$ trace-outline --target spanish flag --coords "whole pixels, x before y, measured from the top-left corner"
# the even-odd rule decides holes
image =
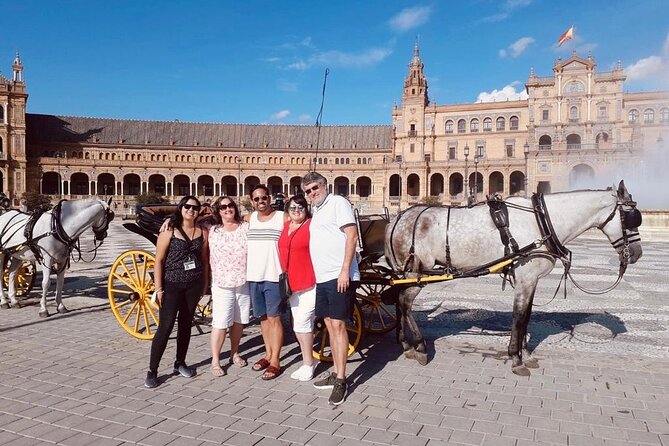
[[[565,41],[573,39],[573,31],[574,29],[573,24],[568,30],[559,37],[558,43],[558,47],[560,47]]]

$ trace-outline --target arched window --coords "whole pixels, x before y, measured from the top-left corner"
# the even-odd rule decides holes
[[[492,131],[492,119],[490,118],[485,118],[483,121],[483,131],[486,132]]]
[[[339,163],[339,158],[335,158],[335,164],[338,165]]]
[[[463,119],[462,119],[458,121],[458,126],[457,124],[458,129],[458,133],[465,133],[466,131],[466,121]]]
[[[504,131],[505,129],[505,120],[503,117],[499,117],[496,121],[496,131]]]
[[[634,123],[638,121],[639,117],[639,111],[635,109],[633,109],[629,111],[628,116],[628,120],[630,123]]]
[[[512,116],[510,119],[510,130],[518,130],[519,128],[519,118],[516,116]]]
[[[577,106],[571,106],[569,109],[569,120],[578,120],[579,115]]]
[[[3,140],[0,136],[0,153],[2,153],[4,151]]]
[[[452,120],[448,120],[445,124],[445,133],[450,134],[454,132],[454,124]]]
[[[479,130],[479,120],[476,118],[475,118],[470,121],[470,131],[473,132],[478,132]]]
[[[654,110],[649,108],[644,110],[644,123],[653,123],[654,121]]]
[[[665,108],[667,107],[660,109],[660,122],[667,123],[665,122],[669,122],[669,108]]]
[[[0,123],[4,123],[4,109],[2,105],[0,105]]]

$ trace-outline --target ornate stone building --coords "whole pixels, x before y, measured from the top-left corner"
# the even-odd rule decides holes
[[[299,190],[300,176],[313,168],[327,176],[332,192],[347,196],[362,212],[425,201],[460,204],[496,192],[506,195],[524,194],[526,190],[563,190],[578,185],[580,181],[623,163],[636,163],[644,151],[656,147],[669,131],[669,98],[666,92],[624,93],[624,74],[620,64],[611,72],[599,73],[591,55],[584,59],[574,54],[569,59],[556,61],[551,77],[537,77],[532,70],[525,86],[529,99],[516,101],[439,105],[430,102],[423,63],[416,45],[405,80],[401,104],[392,109],[392,126],[331,126],[241,125],[125,120],[25,114],[27,92],[18,55],[14,61],[12,81],[0,77],[0,169],[2,189],[15,201],[27,188],[57,197],[113,196],[117,203],[131,204],[138,193],[155,192],[173,199],[191,193],[208,199],[223,194],[232,196],[245,195],[255,184],[266,183],[273,193],[292,194]]]

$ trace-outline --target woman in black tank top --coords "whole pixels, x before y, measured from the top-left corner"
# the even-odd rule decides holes
[[[190,340],[192,321],[196,306],[205,291],[209,281],[208,248],[206,230],[199,227],[196,222],[201,206],[199,200],[193,196],[186,196],[179,202],[178,207],[172,217],[171,228],[160,233],[156,247],[155,275],[154,279],[159,307],[159,325],[152,341],[149,368],[145,382],[145,387],[152,388],[160,384],[157,377],[158,367],[174,325],[178,319],[176,359],[173,370],[174,374],[190,378],[196,375],[195,369],[187,367],[185,360]]]

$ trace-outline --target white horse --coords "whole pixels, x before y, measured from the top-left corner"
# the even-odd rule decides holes
[[[83,232],[91,227],[99,244],[107,235],[108,226],[114,215],[107,202],[94,198],[80,200],[62,201],[51,210],[39,215],[36,220],[31,219],[31,215],[14,210],[10,210],[0,216],[0,265],[4,264],[5,256],[11,256],[8,263],[9,275],[9,288],[7,297],[4,288],[4,283],[0,279],[0,308],[10,308],[10,304],[18,307],[16,296],[14,277],[23,260],[34,261],[42,265],[42,293],[39,316],[44,318],[49,315],[46,306],[46,297],[50,284],[50,276],[53,271],[57,274],[57,287],[56,294],[57,312],[64,313],[68,311],[61,301],[65,270],[71,253]],[[27,239],[24,233],[26,225],[35,224]]]
[[[634,263],[643,255],[637,226],[641,225],[641,215],[622,181],[617,190],[577,191],[544,195],[544,202],[536,195],[537,201],[514,196],[505,201],[508,210],[508,229],[520,248],[528,248],[512,262],[514,295],[512,329],[508,349],[513,372],[520,375],[529,375],[529,368],[538,368],[538,362],[532,359],[527,349],[527,331],[536,287],[539,279],[550,273],[559,258],[568,265],[571,253],[563,246],[590,228],[598,228],[604,233],[618,253],[620,261],[619,280],[628,264]],[[396,273],[411,277],[439,266],[450,266],[456,270],[455,277],[472,277],[490,271],[479,267],[493,265],[505,256],[505,250],[497,227],[492,220],[488,206],[475,206],[471,208],[455,208],[416,206],[399,215],[386,226],[385,253],[388,262]],[[425,342],[411,311],[412,304],[420,289],[415,283],[400,290],[397,306],[400,318],[398,337],[403,346],[406,357],[415,359],[423,365],[427,362]]]

